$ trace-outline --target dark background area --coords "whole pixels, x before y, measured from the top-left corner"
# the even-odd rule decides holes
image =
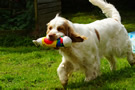
[[[0,0],[0,30],[28,30],[33,29],[35,21],[34,22],[35,17],[34,8],[34,3],[33,1],[35,0]]]
[[[62,2],[62,11],[63,13],[70,12],[86,11],[90,11],[98,8],[94,6],[87,0],[61,0]],[[105,0],[108,2],[112,3],[117,9],[122,10],[134,10],[135,12],[135,1],[133,0]]]
[[[34,0],[0,0],[0,30],[34,30],[35,28],[35,15]],[[102,11],[97,7],[93,6],[89,1],[90,0],[61,0],[61,12],[64,13],[70,13],[82,12],[98,11]],[[129,10],[135,11],[135,4],[134,0],[107,0],[107,2],[114,4],[114,5],[119,11],[122,10],[128,11]]]
[[[40,32],[36,29],[35,20],[35,13],[34,0],[0,0],[0,46],[17,46],[21,45],[25,46],[29,45],[33,45],[34,44],[30,41],[33,39],[37,39],[36,38],[41,35],[37,33]],[[68,13],[73,14],[80,12],[89,12],[96,11],[98,16],[102,13],[100,9],[99,8],[94,6],[87,0],[61,0],[61,11],[63,15],[68,15]],[[134,11],[135,13],[135,4],[134,0],[107,0],[107,2],[109,2],[113,4],[120,12],[121,16],[125,16],[121,19],[126,21],[123,22],[128,23],[128,28],[133,31],[134,30],[134,24],[133,26],[135,20],[131,17],[134,17],[135,16]],[[33,33],[33,32],[37,30],[37,32]],[[45,36],[45,33],[41,33],[44,34]],[[128,17],[130,16],[131,18]],[[48,0],[50,1],[52,0]],[[45,25],[46,27],[46,24]]]

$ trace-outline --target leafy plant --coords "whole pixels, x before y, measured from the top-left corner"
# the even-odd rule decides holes
[[[1,13],[0,18],[1,22],[0,23],[0,30],[28,30],[26,29],[31,30],[34,28],[34,7],[33,0],[27,0],[25,8],[24,6],[23,9],[16,9],[19,8],[19,5],[15,7],[10,10],[0,10],[0,15]],[[15,14],[12,14],[13,13]]]
[[[32,38],[27,36],[23,36],[11,34],[12,35],[8,35],[0,37],[0,42],[1,40],[0,45],[1,46],[8,46],[6,47],[13,46],[13,47],[20,46],[29,46],[34,45],[32,42]]]

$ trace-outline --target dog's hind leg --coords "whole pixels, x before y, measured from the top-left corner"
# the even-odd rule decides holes
[[[127,60],[131,66],[135,65],[135,55],[132,51],[132,48],[130,43],[129,42],[127,55]]]
[[[127,55],[127,59],[129,63],[131,66],[135,65],[135,54],[131,52],[128,52]]]
[[[116,70],[116,60],[115,56],[111,55],[112,56],[106,56],[106,57],[110,64],[110,69],[113,70],[111,71]]]

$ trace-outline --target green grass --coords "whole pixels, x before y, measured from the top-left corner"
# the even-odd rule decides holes
[[[28,47],[6,48],[0,47],[0,82],[0,86],[1,88],[16,89],[32,89],[30,88],[36,89],[41,88],[39,89],[46,88],[54,88],[58,86],[59,85],[60,87],[60,83],[58,83],[58,80],[56,70],[60,61],[61,56],[58,53],[58,51],[45,49],[32,47]]]
[[[62,87],[58,78],[56,70],[59,65],[61,61],[61,57],[59,54],[59,52],[53,49],[47,49],[32,47],[19,47],[15,48],[11,47],[0,47],[0,89],[17,89],[15,90],[22,89],[26,89],[30,90],[32,89],[36,90],[41,89],[61,89]],[[119,59],[117,63],[117,70],[113,72],[110,71],[108,62],[104,57],[101,61],[101,69],[102,75],[96,79],[88,83],[84,83],[84,78],[85,78],[84,74],[80,72],[76,72],[71,76],[69,80],[68,89],[89,89],[93,90],[98,89],[100,90],[105,89],[135,89],[135,67],[131,67],[128,63],[125,58],[123,59]]]
[[[11,90],[20,90],[20,89],[24,90],[24,89],[29,90],[33,90],[54,89],[62,89],[62,86],[57,75],[57,68],[59,65],[61,61],[61,56],[57,50],[46,48],[38,48],[33,45],[33,47],[31,41],[34,38],[11,35],[6,35],[8,36],[3,37],[5,36],[0,37],[0,86],[0,90],[2,89]],[[104,57],[101,61],[101,69],[102,75],[100,76],[96,79],[88,83],[84,83],[85,74],[84,76],[84,74],[80,72],[76,72],[69,78],[69,82],[67,86],[68,89],[75,89],[88,90],[86,89],[93,90],[127,90],[134,90],[135,88],[135,67],[130,67],[130,66],[126,60],[126,58],[121,59],[117,58],[118,59],[117,64],[117,70],[112,72],[110,70],[109,65],[106,59]],[[99,12],[79,12],[81,13],[64,14],[63,16],[72,21],[72,22],[81,23],[89,23],[95,21],[95,20],[104,18],[104,15]],[[134,15],[135,17],[135,12],[128,12],[124,13],[122,10],[121,14],[122,18],[122,22],[130,33],[130,31],[135,31],[135,20]],[[4,47],[7,46],[9,47]]]

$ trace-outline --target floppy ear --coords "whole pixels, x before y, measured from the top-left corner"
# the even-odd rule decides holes
[[[85,36],[82,36],[75,32],[74,31],[71,27],[68,28],[69,32],[69,35],[68,35],[72,40],[72,42],[82,42],[87,39]]]

